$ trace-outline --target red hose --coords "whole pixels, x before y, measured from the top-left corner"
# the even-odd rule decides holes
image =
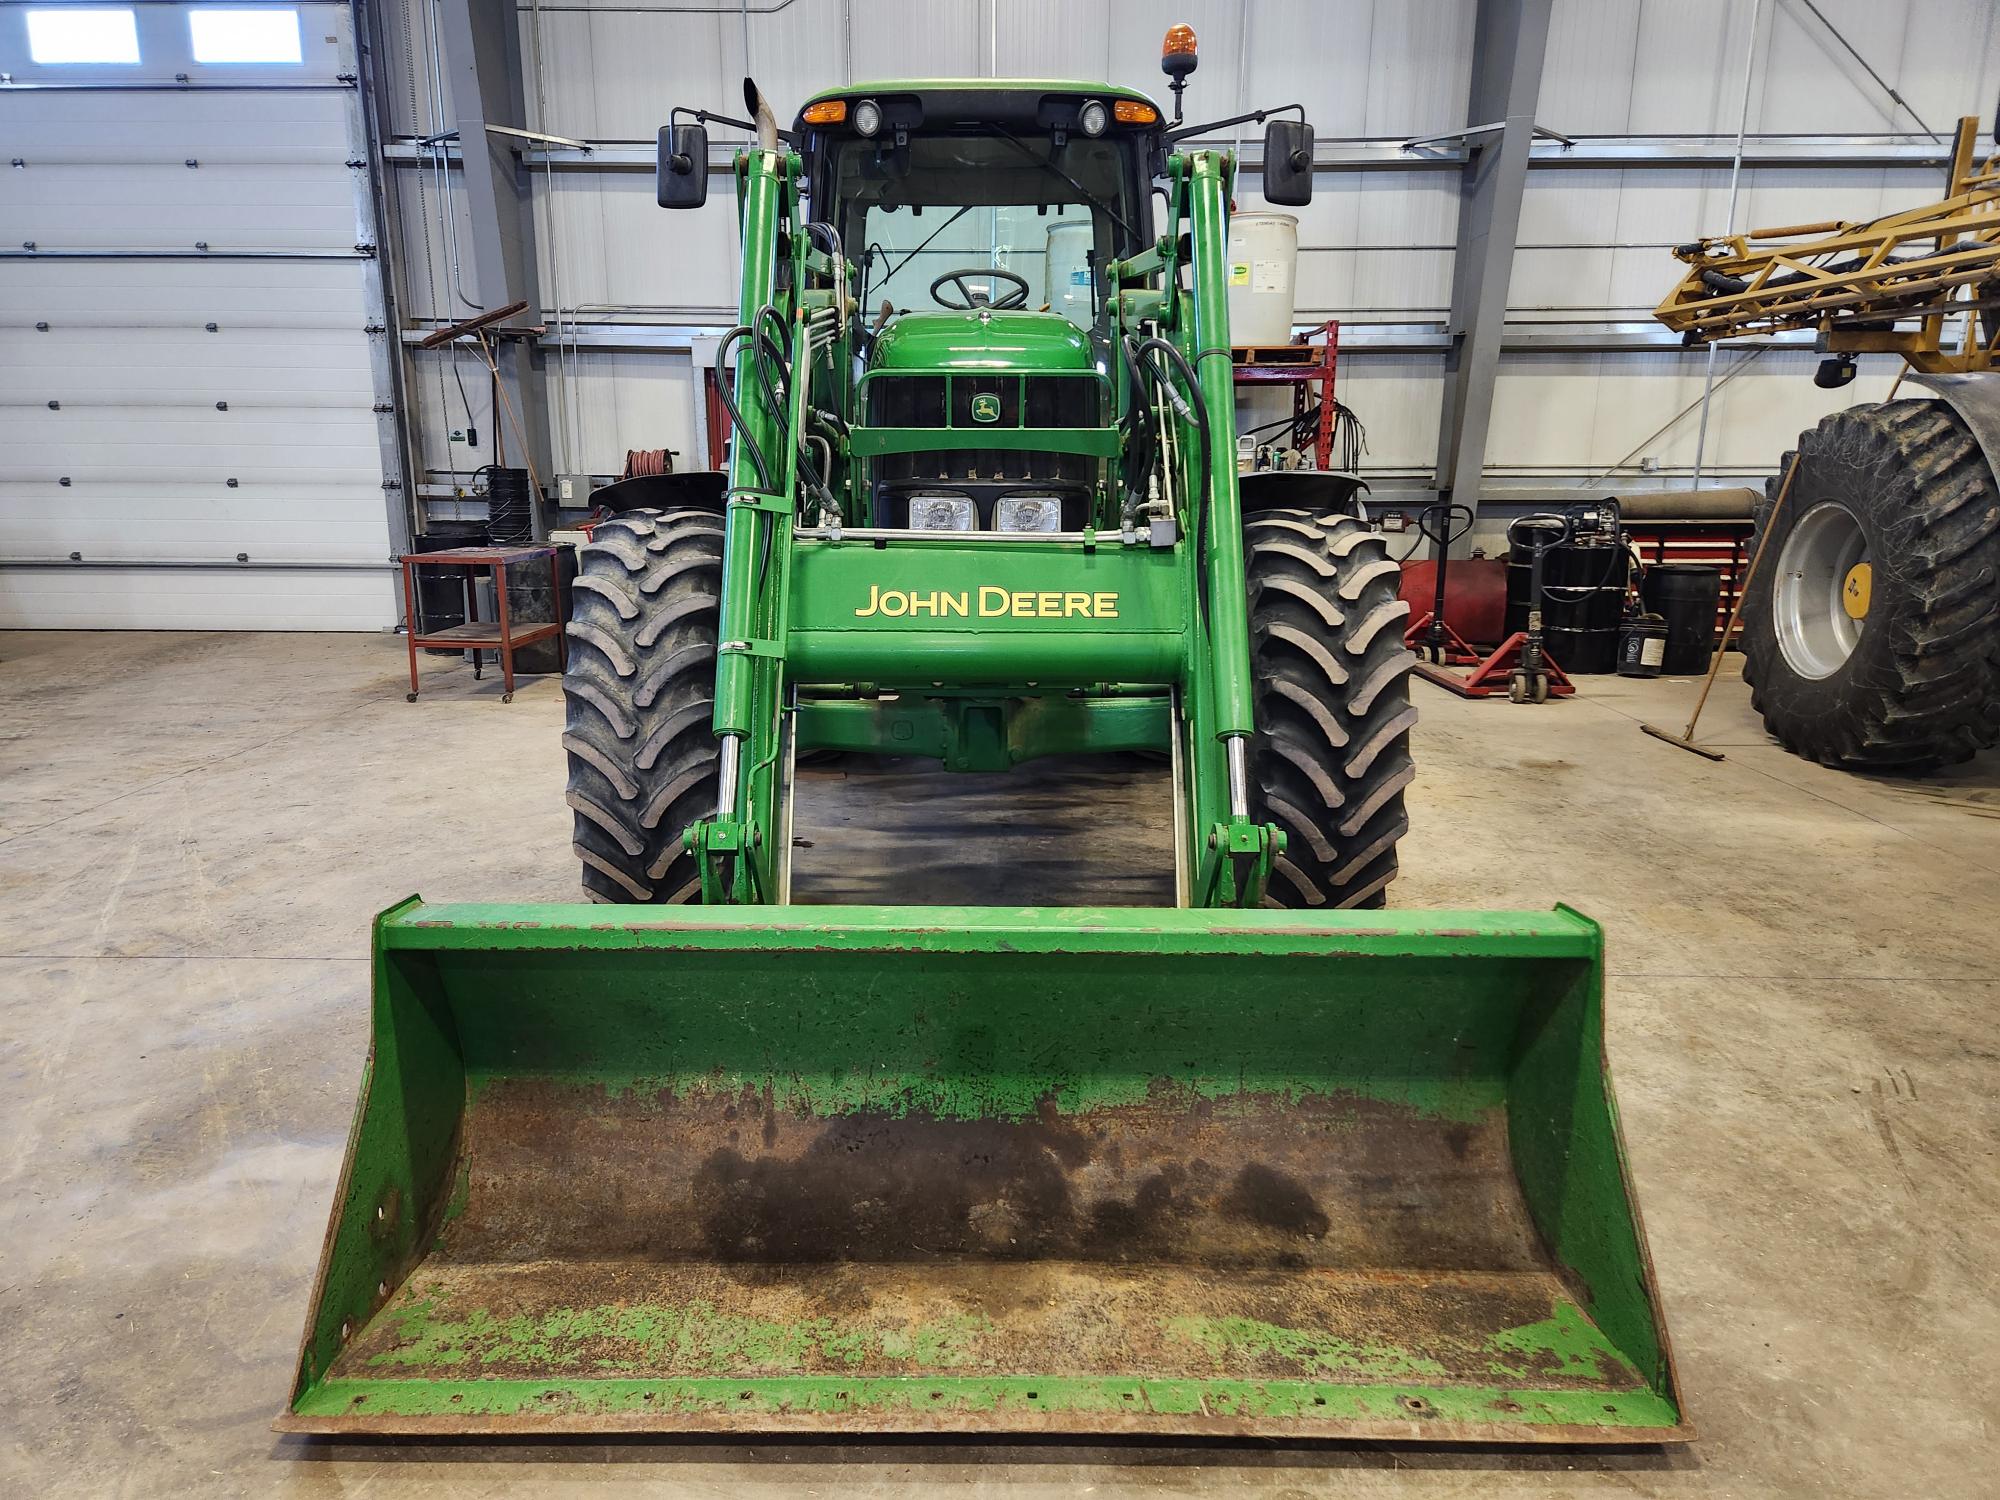
[[[650,450],[627,450],[623,478],[651,477],[672,473],[674,450],[662,448]]]

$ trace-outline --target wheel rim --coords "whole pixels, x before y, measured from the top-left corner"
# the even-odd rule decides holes
[[[1849,660],[1865,629],[1871,576],[1865,533],[1853,512],[1837,501],[1824,501],[1805,511],[1786,539],[1779,557],[1772,605],[1776,638],[1786,663],[1800,676],[1817,680],[1833,675]]]

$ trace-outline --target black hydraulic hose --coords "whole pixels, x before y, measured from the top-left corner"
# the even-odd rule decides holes
[[[762,393],[776,421],[788,426],[788,400],[793,379],[810,379],[810,368],[802,376],[795,367],[789,327],[773,305],[767,303],[759,308],[753,319],[755,357],[753,368]],[[842,506],[816,472],[805,431],[799,433],[799,473],[802,484],[810,487],[827,507],[840,514]],[[772,488],[767,478],[765,489]]]
[[[1203,587],[1198,592],[1205,601],[1206,585],[1205,541],[1212,496],[1213,458],[1207,407],[1192,365],[1173,344],[1157,336],[1128,338],[1134,361],[1142,366],[1167,396],[1177,415],[1195,426],[1200,436],[1200,482],[1195,513],[1194,541],[1197,565]],[[1163,355],[1187,386],[1185,398],[1177,391],[1169,374],[1155,360]]]
[[[773,486],[769,464],[743,416],[733,391],[733,381],[725,377],[729,352],[739,340],[752,337],[751,325],[740,325],[728,332],[718,345],[716,356],[717,381],[716,390],[736,434],[756,473],[760,492],[771,493]],[[769,567],[771,531],[760,527],[764,534],[759,569],[759,588]]]
[[[783,318],[772,304],[766,303],[758,308],[752,319],[754,371],[774,421],[782,421],[785,412],[789,389],[787,379],[791,362],[790,331]],[[778,332],[774,338],[766,324],[775,326]]]
[[[845,281],[846,258],[842,239],[836,225],[824,220],[812,220],[806,224],[805,231],[809,238],[821,245],[833,263],[835,310],[837,321],[840,307],[850,293]],[[828,441],[829,465],[836,442],[845,440],[847,426],[837,415],[808,405],[806,416],[807,424],[821,426],[834,435]],[[838,514],[844,512],[825,475],[810,469],[807,434],[801,433],[801,452],[808,460],[806,469],[823,504]],[[804,378],[811,380],[809,368]]]
[[[1211,446],[1208,411],[1199,383],[1192,366],[1177,347],[1156,335],[1137,340],[1137,356],[1166,393],[1177,414],[1194,425],[1199,435],[1201,448],[1201,509],[1204,516],[1208,508],[1212,485],[1213,456]],[[1180,375],[1187,388],[1186,399],[1179,398],[1170,378],[1147,355],[1163,355]]]
[[[1157,458],[1158,438],[1154,425],[1155,410],[1129,338],[1119,340],[1119,352],[1127,373],[1131,402],[1127,417],[1126,497],[1121,504],[1121,523],[1128,523],[1144,502],[1144,479],[1149,475]]]
[[[740,325],[726,333],[717,348],[715,363],[718,376],[716,383],[717,394],[753,468],[756,472],[760,490],[769,492],[773,483],[767,461],[743,416],[733,392],[733,381],[726,377],[728,357],[734,345],[751,334],[750,325]]]

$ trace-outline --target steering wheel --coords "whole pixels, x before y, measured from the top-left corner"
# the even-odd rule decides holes
[[[1029,283],[1021,276],[1006,270],[983,268],[970,268],[946,272],[931,283],[930,294],[935,302],[949,310],[970,311],[988,307],[998,310],[1018,309],[1026,305],[1030,289]],[[1012,284],[997,300],[992,297],[990,283],[994,279]],[[988,290],[976,290],[967,278],[988,278]],[[961,300],[951,301],[941,291],[948,286],[956,290]]]

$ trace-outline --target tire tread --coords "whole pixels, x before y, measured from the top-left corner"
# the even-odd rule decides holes
[[[711,727],[722,558],[722,527],[707,511],[626,511],[601,525],[581,551],[568,634],[571,650],[565,678],[568,803],[575,813],[573,838],[584,892],[594,902],[673,904],[699,896],[698,870],[680,843],[687,826],[713,809],[719,752]]]

